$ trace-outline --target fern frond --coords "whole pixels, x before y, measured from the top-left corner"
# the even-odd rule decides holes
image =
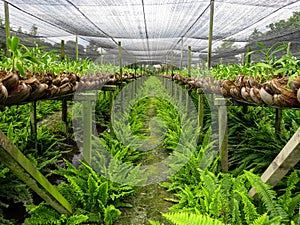
[[[266,213],[262,215],[255,220],[251,225],[264,225],[267,217],[267,214]]]
[[[85,215],[74,215],[70,217],[69,217],[67,222],[66,225],[75,225],[82,224],[84,222],[88,221],[89,217]]]
[[[225,225],[225,224],[218,220],[212,218],[208,216],[193,214],[182,212],[179,212],[175,213],[169,213],[163,214],[164,217],[176,225]]]
[[[247,224],[251,224],[259,215],[255,206],[250,200],[248,195],[243,192],[241,192],[235,191],[242,197],[243,209],[243,210]]]
[[[271,215],[273,217],[279,216],[284,220],[282,221],[286,221],[288,217],[286,213],[279,204],[275,201],[276,195],[275,191],[271,189],[270,185],[266,184],[256,175],[248,171],[244,171],[247,178],[251,184],[255,189],[257,193],[261,198],[263,203],[266,207],[268,211]]]

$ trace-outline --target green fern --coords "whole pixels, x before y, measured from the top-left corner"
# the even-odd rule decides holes
[[[251,225],[264,225],[267,218],[267,214],[266,213],[262,215],[255,220],[254,221]]]
[[[258,215],[257,210],[255,206],[250,200],[249,195],[247,193],[235,191],[242,197],[243,208],[243,212],[245,216],[244,216],[247,223],[247,224],[251,224],[252,222],[253,221],[258,218],[259,214]]]
[[[285,193],[278,198],[278,203],[281,204],[281,205],[286,212],[288,212],[289,216],[292,216],[296,208],[295,206],[297,206],[300,202],[300,197],[295,196],[295,197],[292,196],[292,192],[296,187],[296,185],[299,185],[299,181],[300,181],[297,170],[294,170],[290,175],[288,178],[285,190]]]
[[[208,216],[193,214],[182,212],[179,212],[175,213],[171,213],[163,214],[163,216],[176,225],[225,225],[225,224],[218,220],[211,218]]]
[[[287,214],[279,204],[275,201],[276,197],[276,192],[271,189],[270,185],[264,183],[260,178],[260,177],[248,171],[244,171],[247,178],[252,185],[255,189],[257,193],[261,198],[263,203],[266,207],[268,211],[273,217],[280,216],[282,219],[282,221],[287,221],[288,216]]]

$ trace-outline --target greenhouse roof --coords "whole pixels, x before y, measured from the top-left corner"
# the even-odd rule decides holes
[[[208,41],[211,0],[117,0],[8,0],[9,6],[10,26],[15,32],[21,27],[23,32],[29,33],[32,26],[36,25],[38,37],[54,42],[62,40],[74,40],[77,34],[81,43],[88,43],[92,41],[102,48],[107,60],[112,60],[118,56],[118,42],[122,42],[123,56],[123,63],[133,63],[135,58],[139,61],[148,61],[163,62],[172,60],[174,64],[180,65],[181,52],[183,48],[184,65],[187,61],[187,47],[191,46],[193,63],[199,63],[202,59],[206,60],[208,49]],[[295,12],[300,11],[300,0],[214,0],[213,49],[213,60],[217,61],[221,58],[233,58],[240,53],[244,53],[246,44],[254,40],[258,40],[291,41],[297,45],[299,36],[300,24],[286,27],[277,31],[271,32],[270,25],[283,20],[287,21]],[[2,9],[0,13],[1,19],[4,20],[4,1],[0,1]],[[225,43],[231,43],[227,49]],[[267,32],[269,35],[261,35]]]

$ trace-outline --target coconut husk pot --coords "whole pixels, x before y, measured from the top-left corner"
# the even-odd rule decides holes
[[[18,74],[11,72],[6,76],[6,77],[2,79],[2,83],[6,88],[8,92],[8,93],[12,91],[17,88],[17,87],[19,83],[19,78]]]

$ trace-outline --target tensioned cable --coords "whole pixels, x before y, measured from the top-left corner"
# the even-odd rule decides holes
[[[145,32],[146,36],[147,48],[148,53],[148,57],[149,61],[151,61],[150,56],[150,52],[149,39],[147,25],[146,19],[145,10],[144,0],[142,0],[143,15],[144,19]]]
[[[86,19],[94,26],[100,31],[108,37],[111,38],[112,41],[117,45],[118,45],[118,42],[110,35],[104,31],[99,27],[84,14],[78,7],[68,0],[66,0],[69,4],[73,6],[82,16]]]

